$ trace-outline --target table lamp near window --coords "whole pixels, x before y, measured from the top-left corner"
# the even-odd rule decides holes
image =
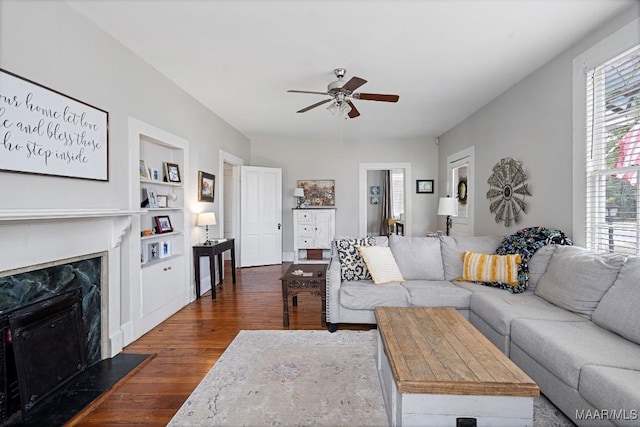
[[[209,226],[217,224],[216,217],[214,212],[203,212],[198,215],[197,224],[199,226],[204,226],[206,234],[206,240],[203,245],[211,245],[212,241],[209,238]]]
[[[439,199],[438,214],[440,216],[446,216],[446,235],[449,236],[452,223],[451,216],[458,216],[458,206],[457,199],[449,197],[443,197]]]
[[[304,198],[305,197],[303,188],[295,188],[294,191],[293,195],[296,199],[297,203],[296,208],[299,209],[301,205],[301,202]]]

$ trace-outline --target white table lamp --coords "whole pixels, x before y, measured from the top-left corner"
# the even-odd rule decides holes
[[[216,225],[216,217],[214,212],[203,212],[198,215],[197,224],[199,226],[204,226],[206,234],[206,240],[203,245],[210,245],[213,243],[209,239],[209,225]]]
[[[449,197],[443,197],[439,199],[438,213],[437,214],[441,216],[446,216],[446,235],[448,236],[450,232],[450,228],[452,227],[452,223],[451,216],[458,216],[458,203],[457,199]]]
[[[305,197],[303,188],[295,188],[293,194],[293,195],[297,200],[297,204],[296,208],[299,209],[301,204],[301,200]]]

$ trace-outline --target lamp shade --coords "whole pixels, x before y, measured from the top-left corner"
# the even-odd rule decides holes
[[[295,188],[293,194],[294,197],[304,197],[304,192],[303,188]]]
[[[216,217],[214,212],[203,212],[198,215],[197,224],[199,226],[205,226],[214,225],[218,222],[216,222]]]
[[[457,199],[449,197],[443,197],[439,199],[438,215],[447,216],[458,216],[458,206]]]

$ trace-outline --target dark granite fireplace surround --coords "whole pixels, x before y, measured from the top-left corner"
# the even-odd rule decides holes
[[[9,273],[0,278],[0,327],[4,340],[0,354],[0,422],[6,423],[18,417],[26,419],[51,395],[75,377],[102,359],[101,346],[101,295],[103,259],[107,254],[93,254],[73,260],[62,260],[42,266],[34,266],[13,274]]]
[[[49,426],[62,425],[144,361],[148,356],[120,354],[113,358],[103,359],[102,342],[103,309],[102,290],[104,284],[107,252],[20,269],[15,271],[0,273],[0,388],[0,426],[45,425]]]

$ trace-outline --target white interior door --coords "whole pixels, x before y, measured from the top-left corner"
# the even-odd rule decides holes
[[[240,267],[278,264],[282,263],[282,171],[278,168],[274,168],[247,166],[241,166],[241,197],[240,210],[241,224]]]

